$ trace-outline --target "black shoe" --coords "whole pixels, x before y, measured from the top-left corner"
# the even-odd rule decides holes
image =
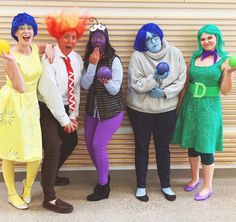
[[[70,182],[71,181],[67,178],[63,177],[57,177],[59,176],[56,177],[55,186],[64,186],[69,184]]]
[[[47,201],[43,201],[43,202],[42,206],[47,209],[58,213],[71,213],[73,211],[73,207],[72,205],[65,202],[59,199],[56,199],[55,204],[50,203]]]
[[[149,201],[149,197],[146,193],[144,196],[136,196],[137,199],[144,202],[148,202]]]
[[[174,201],[176,199],[176,195],[170,195],[166,193],[161,190],[167,200],[172,201]]]
[[[103,185],[97,184],[94,190],[94,193],[91,194],[87,196],[87,200],[92,201],[97,201],[108,198],[109,197],[110,189],[109,183],[105,184],[107,185]]]

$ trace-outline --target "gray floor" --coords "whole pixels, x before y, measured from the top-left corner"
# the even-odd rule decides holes
[[[111,193],[109,199],[96,202],[90,202],[86,201],[86,195],[92,192],[96,179],[96,175],[93,171],[68,173],[64,172],[63,174],[71,177],[71,184],[68,186],[55,188],[59,197],[73,204],[74,210],[71,214],[63,215],[48,211],[41,207],[42,195],[39,179],[35,182],[32,193],[33,200],[28,210],[21,211],[14,208],[7,203],[7,195],[5,186],[0,177],[0,216],[0,222],[22,222],[20,221],[33,222],[39,221],[46,222],[61,222],[59,221],[82,222],[173,222],[208,222],[212,221],[217,222],[232,222],[236,221],[236,197],[235,193],[236,189],[236,169],[230,170],[218,170],[215,175],[214,184],[214,191],[213,195],[209,200],[201,202],[197,202],[193,200],[194,192],[187,193],[182,189],[189,175],[189,171],[172,170],[172,186],[177,195],[177,200],[173,202],[166,201],[160,191],[160,187],[155,170],[150,170],[148,177],[148,192],[150,199],[148,203],[143,203],[134,198],[135,178],[134,171],[111,171]],[[21,192],[22,188],[21,182],[17,182],[16,185],[19,192]],[[22,175],[18,173],[17,180],[21,180]]]

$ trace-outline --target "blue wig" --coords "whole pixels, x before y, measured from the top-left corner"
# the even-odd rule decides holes
[[[20,26],[25,25],[25,24],[29,25],[33,27],[34,35],[35,36],[37,35],[38,27],[36,22],[33,16],[30,15],[26,13],[20,13],[16,15],[13,19],[11,29],[11,35],[17,42],[18,40],[18,39],[16,35],[15,34],[19,27]]]
[[[159,36],[162,42],[162,40],[164,35],[163,32],[159,26],[153,23],[150,23],[143,25],[139,30],[136,37],[134,44],[134,50],[142,52],[147,51],[146,46],[146,33],[149,32],[153,34],[155,34]]]

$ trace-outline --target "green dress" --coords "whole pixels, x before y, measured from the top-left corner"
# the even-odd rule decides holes
[[[42,145],[41,132],[39,118],[39,108],[36,91],[37,91],[37,84],[42,72],[42,67],[37,46],[32,44],[32,50],[31,55],[27,56],[13,51],[14,56],[16,57],[19,68],[24,79],[25,87],[25,93],[20,93],[14,89],[9,78],[7,76],[7,81],[0,91],[0,158],[13,161],[26,162],[34,161],[42,159]]]
[[[215,151],[223,151],[223,137],[222,114],[221,101],[220,96],[205,97],[199,98],[194,98],[192,93],[186,92],[179,112],[174,133],[172,139],[172,143],[176,144],[180,144],[181,148],[192,148],[196,151],[202,153],[215,153]],[[208,87],[216,86],[220,86],[220,82],[222,75],[221,64],[228,58],[224,57],[219,60],[213,65],[200,67],[195,65],[195,59],[192,59],[190,65],[190,83],[200,82],[201,83]]]

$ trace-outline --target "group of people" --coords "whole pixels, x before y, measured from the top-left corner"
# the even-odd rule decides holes
[[[13,18],[11,30],[11,35],[16,41],[10,52],[0,55],[3,59],[7,81],[0,91],[0,155],[4,180],[8,191],[8,202],[18,209],[27,209],[31,201],[31,189],[37,174],[42,159],[42,178],[41,183],[44,195],[43,207],[59,213],[70,213],[73,209],[72,205],[58,198],[54,189],[54,185],[65,185],[69,183],[69,179],[58,176],[59,169],[74,149],[77,143],[77,134],[80,97],[80,87],[88,91],[86,105],[85,128],[85,139],[88,152],[98,174],[98,181],[93,192],[87,196],[87,201],[97,201],[108,198],[110,193],[110,180],[107,147],[113,135],[120,126],[125,114],[125,100],[122,94],[121,88],[123,76],[123,70],[120,58],[110,43],[107,27],[93,18],[94,23],[89,29],[89,38],[83,59],[74,49],[78,40],[83,35],[89,21],[88,17],[79,18],[79,15],[62,13],[58,15],[48,16],[45,21],[49,34],[57,40],[56,45],[43,44],[39,45],[33,44],[33,40],[38,30],[34,17],[26,13],[20,13]],[[193,198],[198,201],[205,200],[212,194],[212,184],[214,169],[214,152],[223,150],[223,132],[220,93],[226,95],[232,90],[233,74],[236,69],[229,67],[227,53],[223,50],[224,43],[221,32],[217,26],[212,24],[203,26],[197,33],[198,49],[193,53],[189,66],[188,73],[183,55],[179,49],[169,44],[166,40],[163,30],[157,24],[147,23],[140,28],[134,42],[134,51],[131,57],[128,69],[127,106],[127,111],[135,137],[135,164],[137,183],[135,195],[138,200],[146,202],[150,199],[147,194],[146,175],[147,177],[150,138],[152,134],[155,143],[157,170],[160,179],[161,191],[167,200],[172,201],[176,200],[176,193],[171,189],[170,178],[170,158],[169,143],[179,144],[183,148],[188,148],[188,153],[192,178],[184,188],[186,192],[193,191],[201,182],[199,177],[200,159],[202,164],[203,174],[203,185],[200,191]],[[23,182],[23,190],[21,196],[17,193],[14,183],[14,161],[27,163],[27,171],[26,178]],[[161,76],[156,68],[161,61],[169,64],[169,70]],[[111,74],[109,78],[101,77],[99,74],[104,66]]]

